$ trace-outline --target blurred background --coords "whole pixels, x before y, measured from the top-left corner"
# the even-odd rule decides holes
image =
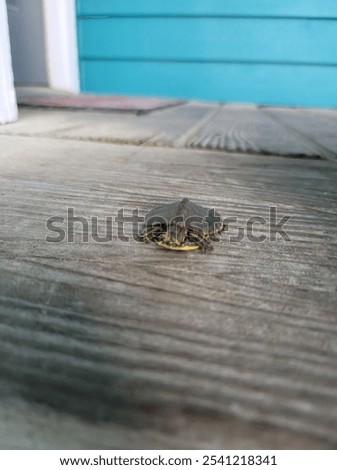
[[[245,102],[277,105],[335,107],[337,103],[337,63],[336,30],[337,4],[334,0],[284,0],[280,2],[268,0],[209,0],[205,1],[187,0],[144,0],[139,2],[125,0],[6,0],[14,77],[15,84],[41,86],[74,93],[87,92],[106,94],[144,95],[232,102]]]

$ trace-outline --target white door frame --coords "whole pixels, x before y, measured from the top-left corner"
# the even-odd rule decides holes
[[[46,46],[46,58],[49,87],[55,89],[75,93],[80,92],[79,70],[77,40],[76,15],[76,9],[75,0],[42,0],[43,4],[44,23]]]
[[[8,22],[6,0],[0,0],[0,124],[3,124],[17,120],[18,115],[16,97],[14,86],[14,82],[11,55]]]

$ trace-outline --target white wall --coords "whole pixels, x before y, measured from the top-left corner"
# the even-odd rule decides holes
[[[15,93],[13,75],[10,46],[7,14],[6,1],[4,0],[0,0],[0,124],[11,122],[17,120],[17,110],[16,97]]]
[[[79,92],[79,81],[78,58],[77,42],[76,21],[76,13],[75,0],[43,0],[44,12],[44,18],[47,58],[48,81],[51,88],[67,91],[75,93]]]

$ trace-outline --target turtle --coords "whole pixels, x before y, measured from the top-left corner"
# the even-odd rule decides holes
[[[215,234],[220,234],[224,229],[224,222],[220,215],[213,209],[209,209],[191,202],[188,198],[184,198],[180,201],[157,206],[148,213],[145,218],[145,225],[143,230],[140,234],[138,240],[146,242],[154,242],[160,247],[172,250],[181,251],[201,250],[207,252],[212,251],[211,240],[218,240]]]

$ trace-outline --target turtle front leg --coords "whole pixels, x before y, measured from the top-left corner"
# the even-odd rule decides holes
[[[188,236],[190,240],[191,241],[197,244],[202,251],[206,253],[210,252],[214,249],[213,248],[208,238],[206,238],[202,235],[200,233],[194,232],[189,232]]]
[[[146,243],[153,241],[159,237],[162,232],[162,227],[160,226],[151,226],[147,227],[141,232],[137,238],[138,241],[142,241]]]

